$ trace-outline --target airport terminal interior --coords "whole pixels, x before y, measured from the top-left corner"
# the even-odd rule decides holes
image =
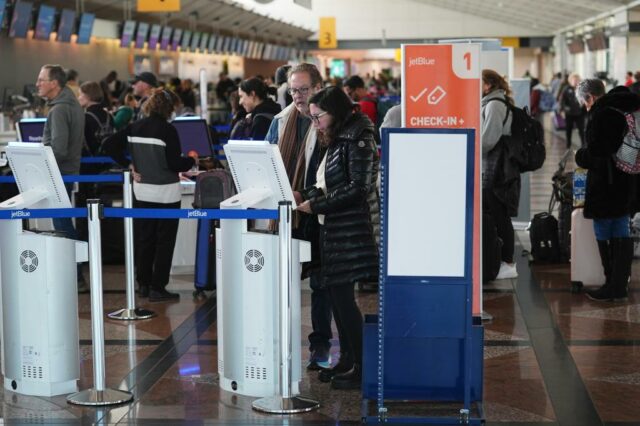
[[[0,356],[2,360],[0,419],[1,424],[192,425],[258,425],[467,424],[542,426],[640,425],[640,184],[640,0],[346,0],[0,0]]]

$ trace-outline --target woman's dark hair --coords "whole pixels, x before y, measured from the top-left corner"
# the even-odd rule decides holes
[[[104,98],[104,94],[100,84],[94,81],[88,81],[80,85],[80,92],[84,94],[91,102],[97,103],[101,103]]]
[[[489,93],[499,89],[504,91],[505,97],[507,101],[512,105],[514,104],[508,82],[499,74],[495,70],[485,69],[482,72],[482,79],[483,83],[488,84],[490,87]]]
[[[309,100],[309,104],[313,104],[330,115],[333,119],[331,124],[322,141],[327,145],[333,143],[338,132],[353,114],[354,106],[353,102],[349,96],[345,94],[343,90],[335,86],[331,86],[321,90],[312,96]]]
[[[244,80],[240,83],[239,88],[248,95],[252,92],[261,100],[265,100],[268,96],[267,87],[263,81],[258,78],[254,77],[249,79]]]
[[[143,113],[147,116],[158,115],[167,120],[169,119],[176,108],[180,103],[180,99],[175,93],[167,89],[157,88],[152,91],[152,94],[142,107]]]

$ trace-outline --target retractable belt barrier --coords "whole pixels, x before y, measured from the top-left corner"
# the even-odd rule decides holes
[[[102,209],[102,213],[101,217],[116,218],[175,219],[244,219],[248,220],[259,219],[278,219],[278,210],[231,210],[209,209],[157,209],[135,208],[111,208],[107,207]],[[64,209],[34,209],[0,210],[0,219],[31,219],[54,218],[85,218],[88,216],[86,208],[66,208]]]
[[[41,218],[80,217],[88,217],[89,233],[89,260],[91,291],[92,333],[93,355],[94,387],[68,396],[67,401],[73,404],[87,406],[102,406],[119,404],[131,401],[134,397],[130,392],[106,388],[104,325],[100,220],[104,217],[123,218],[130,221],[134,218],[183,219],[278,219],[280,215],[279,210],[231,210],[209,209],[145,209],[123,208],[104,208],[99,202],[99,200],[88,200],[88,208],[0,210],[0,220],[17,220]],[[152,312],[147,316],[136,314],[140,309],[135,309],[135,305],[128,303],[128,308],[109,315],[113,319],[143,319],[152,317],[156,314]],[[127,264],[127,274],[131,277],[127,281],[127,299],[133,299],[133,274],[132,249]],[[126,201],[130,202],[130,173],[125,171],[124,176]],[[112,182],[123,181],[123,175],[110,176]],[[129,240],[132,244],[132,231],[125,232]],[[290,382],[289,376],[290,366],[285,371],[286,380]],[[290,230],[284,235],[290,240]],[[287,215],[290,216],[290,203]],[[289,347],[288,341],[284,346]],[[290,256],[286,260],[290,262]]]
[[[68,183],[123,183],[123,174],[101,174],[99,175],[66,175],[62,176],[63,182]],[[15,176],[0,176],[0,183],[15,183]]]

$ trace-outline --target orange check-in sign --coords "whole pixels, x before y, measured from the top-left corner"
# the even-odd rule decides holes
[[[480,115],[481,89],[481,77],[480,60],[481,48],[480,44],[460,43],[462,44],[402,45],[402,122],[404,127],[415,128],[471,128],[476,130],[475,153],[473,259],[473,315],[481,315],[480,246],[480,204],[481,182]]]

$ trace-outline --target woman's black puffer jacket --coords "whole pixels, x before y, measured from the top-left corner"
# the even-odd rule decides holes
[[[584,211],[584,217],[598,219],[608,219],[621,217],[632,213],[638,210],[638,190],[637,175],[627,174],[616,167],[613,156],[621,145],[628,128],[623,112],[632,112],[640,109],[640,97],[624,89],[615,89],[596,101],[589,113],[589,120],[586,131],[587,146],[577,151],[575,159],[578,166],[588,169],[587,175]]]
[[[322,283],[323,287],[351,284],[359,281],[377,282],[379,262],[377,246],[373,235],[372,214],[378,207],[376,184],[379,162],[374,135],[375,127],[363,113],[354,113],[338,133],[334,142],[329,145],[325,167],[326,195],[319,188],[309,187],[302,192],[303,199],[309,199],[312,213],[325,215],[321,238],[321,257]]]

